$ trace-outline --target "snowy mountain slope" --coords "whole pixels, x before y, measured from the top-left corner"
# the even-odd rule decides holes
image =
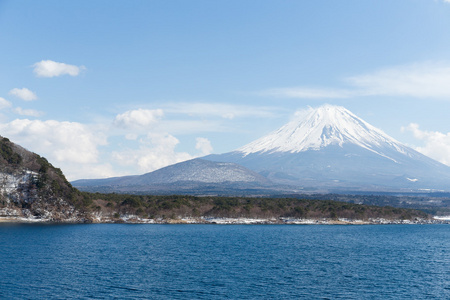
[[[278,130],[244,146],[236,150],[247,155],[253,153],[266,153],[285,152],[296,153],[311,150],[319,150],[331,145],[338,145],[342,147],[345,144],[354,144],[382,156],[385,156],[381,150],[383,148],[391,149],[404,154],[408,154],[408,148],[387,135],[380,130],[362,120],[343,107],[337,106],[325,105],[315,109],[311,109],[285,125]]]
[[[400,143],[356,116],[345,108],[337,106],[326,105],[315,109],[311,109],[279,129],[232,152],[219,155],[211,155],[204,158],[210,160],[232,162],[240,164],[265,176],[274,182],[315,188],[320,187],[367,189],[443,189],[448,190],[450,186],[450,167],[435,161]]]
[[[134,182],[145,184],[146,183],[171,183],[183,181],[210,183],[237,182],[250,182],[267,184],[268,180],[264,177],[237,164],[226,162],[213,162],[201,159],[195,159],[169,166],[141,176],[138,180]]]
[[[267,178],[259,174],[237,164],[228,162],[216,162],[200,159],[195,159],[168,166],[152,172],[137,176],[130,176],[92,180],[78,180],[71,183],[79,189],[86,190],[119,191],[123,192],[136,191],[163,191],[172,189],[175,190],[184,190],[184,187],[195,188],[202,186],[225,186],[236,185],[242,188],[260,186],[270,186],[271,184]]]

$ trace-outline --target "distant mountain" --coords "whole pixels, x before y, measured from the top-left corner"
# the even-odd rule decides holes
[[[216,155],[212,155],[173,165],[144,175],[95,180],[81,180],[73,182],[74,186],[83,190],[109,192],[145,192],[202,194],[207,193],[228,194],[232,193],[239,194],[245,191],[249,193],[260,194],[295,193],[303,191],[322,192],[420,192],[441,190],[450,191],[450,168],[402,144],[358,117],[343,107],[327,105],[307,111],[279,129],[232,152]]]
[[[234,162],[261,174],[275,183],[291,185],[306,188],[336,190],[342,189],[349,190],[404,190],[439,189],[450,190],[450,168],[402,144],[356,116],[345,108],[339,106],[325,105],[315,109],[312,109],[275,131],[232,152],[219,155],[211,155],[203,158],[214,161]]]
[[[385,152],[399,152],[410,156],[413,151],[409,148],[403,145],[373,126],[367,123],[343,107],[329,105],[325,105],[315,109],[311,109],[285,125],[273,132],[236,150],[245,156],[256,153],[260,154],[264,153],[268,154],[273,153],[298,153],[310,150],[318,151],[330,146],[336,145],[340,147],[350,144],[360,147],[386,158],[389,158]]]
[[[265,189],[273,185],[268,179],[261,175],[237,164],[228,162],[215,162],[202,159],[193,159],[156,170],[156,171],[137,176],[128,176],[102,179],[86,180],[78,180],[71,183],[76,187],[85,191],[91,191],[133,193],[139,192],[166,193],[190,193],[193,191],[214,193],[244,193],[248,189],[253,190],[257,188]]]
[[[89,216],[83,212],[87,205],[78,190],[74,189],[64,176],[60,169],[54,167],[44,158],[21,147],[13,143],[8,138],[0,137],[0,217],[7,218],[12,218],[37,219],[51,221],[78,222],[90,221]]]

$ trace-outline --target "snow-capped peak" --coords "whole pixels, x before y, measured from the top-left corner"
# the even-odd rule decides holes
[[[325,105],[314,109],[310,108],[309,110],[298,113],[295,119],[273,132],[236,150],[246,155],[253,153],[259,153],[288,152],[295,153],[310,150],[319,150],[330,145],[337,145],[342,146],[347,143],[355,144],[383,156],[379,149],[387,147],[395,150],[404,154],[407,148],[378,129],[364,121],[343,107],[330,105]]]

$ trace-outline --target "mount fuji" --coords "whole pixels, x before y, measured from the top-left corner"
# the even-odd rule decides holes
[[[280,193],[289,193],[301,191],[334,192],[393,192],[450,191],[450,167],[440,163],[404,145],[358,117],[343,107],[329,105],[325,105],[296,115],[295,119],[273,132],[234,151],[223,154],[211,155],[166,167],[144,175],[94,180],[81,180],[73,182],[74,186],[84,190],[97,191],[172,193],[178,192],[200,194],[210,191],[227,191],[227,194],[247,190]]]
[[[204,158],[212,161],[233,162],[259,173],[275,183],[299,187],[306,189],[386,191],[391,190],[416,191],[421,190],[450,190],[450,168],[402,144],[378,129],[364,121],[343,107],[327,105],[317,108],[308,110],[277,130],[234,151],[219,155],[210,155]]]

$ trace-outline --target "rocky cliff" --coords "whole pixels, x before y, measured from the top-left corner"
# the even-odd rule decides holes
[[[90,220],[89,215],[86,210],[88,204],[80,192],[71,186],[64,176],[60,169],[53,167],[46,159],[19,146],[13,143],[8,138],[0,137],[0,216],[4,219],[12,218],[17,219],[23,218],[29,220],[40,220],[72,222],[84,222]]]

